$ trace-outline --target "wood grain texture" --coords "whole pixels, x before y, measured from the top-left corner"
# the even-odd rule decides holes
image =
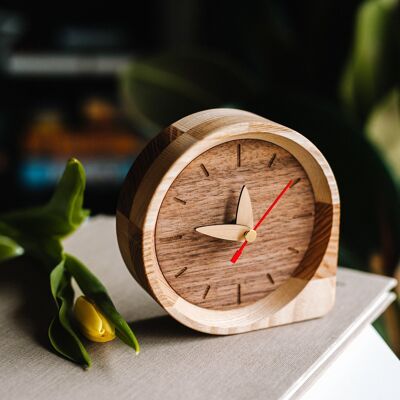
[[[291,154],[279,146],[261,140],[245,139],[229,141],[214,147],[191,162],[176,178],[165,196],[158,214],[155,237],[157,259],[164,277],[176,293],[191,303],[203,307],[223,310],[247,305],[264,297],[288,280],[299,265],[309,245],[314,225],[314,197],[311,185],[303,168]],[[200,235],[194,228],[204,225],[225,224],[235,221],[237,207],[244,182],[250,193],[256,218],[258,220],[289,180],[301,178],[300,183],[289,190],[282,200],[259,228],[257,240],[248,246],[240,260],[233,266],[230,259],[239,246],[237,243]],[[236,151],[239,144],[241,148],[241,166],[237,168]],[[188,268],[186,275],[175,278],[175,273],[184,266]],[[201,173],[200,164],[206,165],[210,175],[206,179]],[[277,155],[272,169],[267,167],[272,153]],[[208,284],[211,288],[206,300],[201,295]],[[237,287],[241,285],[241,301],[237,303]],[[273,276],[274,285],[266,278],[267,272]],[[185,203],[176,204],[175,197],[185,199]],[[288,251],[288,246],[296,247],[298,252]],[[177,237],[172,244],[164,238]],[[293,218],[299,214],[306,216],[300,218]]]
[[[184,118],[163,131],[144,151],[134,164],[124,184],[117,211],[117,233],[120,247],[125,263],[142,286],[175,318],[187,326],[205,332],[217,334],[237,333],[323,315],[332,307],[334,300],[339,230],[339,197],[335,179],[327,162],[315,146],[304,137],[295,131],[253,114],[238,110],[218,109],[201,112]],[[164,198],[176,179],[192,161],[214,147],[235,140],[259,140],[276,145],[288,152],[300,163],[311,186],[315,201],[314,214],[307,210],[301,210],[293,216],[293,221],[314,218],[318,222],[312,230],[310,244],[291,276],[273,291],[257,300],[246,300],[245,288],[240,281],[240,291],[240,304],[222,311],[193,304],[177,294],[162,272],[157,257],[155,234],[158,217]],[[286,251],[296,257],[302,251],[301,246],[287,242]],[[280,157],[271,153],[266,161],[266,169],[274,169]],[[212,284],[208,283],[199,294],[205,301],[212,296]],[[208,177],[200,165],[197,170],[203,181],[212,177],[212,172],[207,164],[203,162],[209,174]],[[240,161],[237,152],[233,162],[236,167],[242,168],[244,154],[240,145]],[[271,272],[265,270],[266,282],[272,285],[275,278]],[[332,282],[327,286],[311,283],[319,280]],[[290,191],[302,187],[302,177]],[[312,302],[320,304],[314,311],[308,307]],[[189,273],[189,268],[176,279],[182,279]],[[181,207],[187,207],[188,203],[181,195],[174,195],[187,203]],[[296,248],[299,253],[289,252],[288,247]],[[249,251],[257,245],[257,241],[249,245]],[[175,232],[171,237],[183,235]],[[183,266],[174,273],[179,273]]]

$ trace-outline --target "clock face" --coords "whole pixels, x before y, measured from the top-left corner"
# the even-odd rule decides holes
[[[167,191],[158,214],[155,232],[155,244],[157,260],[164,277],[175,292],[187,301],[200,307],[219,310],[226,310],[248,305],[267,296],[292,277],[299,266],[309,245],[314,225],[315,203],[313,191],[308,176],[299,162],[285,149],[269,142],[256,139],[232,140],[213,147],[196,158],[180,173]],[[251,230],[291,180],[291,186],[278,200],[265,219],[256,229],[256,237]],[[241,246],[245,238],[249,241],[235,264],[231,262],[232,257]],[[242,201],[239,221],[238,205]],[[254,225],[250,227],[251,223],[253,214]],[[224,225],[215,229],[214,225]]]

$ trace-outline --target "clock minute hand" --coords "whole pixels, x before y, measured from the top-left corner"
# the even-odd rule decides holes
[[[291,186],[293,182],[294,181],[290,180],[283,190],[280,193],[266,211],[254,227],[253,230],[256,231],[261,224],[272,210],[281,198]],[[235,253],[231,259],[231,263],[235,264],[241,255],[248,242],[246,239],[241,246]]]
[[[243,225],[231,224],[222,224],[218,225],[212,225],[199,227],[195,228],[196,231],[203,234],[216,238],[226,240],[237,241],[241,242],[245,240],[244,235],[251,229],[247,226]]]
[[[253,227],[254,223],[253,216],[253,212],[252,205],[250,197],[249,192],[246,186],[243,186],[240,194],[237,208],[236,219],[236,224],[243,225],[250,227]]]

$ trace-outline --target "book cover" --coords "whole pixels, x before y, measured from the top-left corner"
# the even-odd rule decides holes
[[[21,331],[20,322],[9,317],[18,304],[18,293],[9,286],[7,291],[0,291],[0,327],[3,333],[0,348],[0,393],[7,393],[8,398],[43,398],[44,392],[48,398],[69,398],[90,399],[94,398],[143,399],[276,399],[297,397],[316,378],[361,328],[375,319],[395,297],[390,291],[396,283],[393,279],[339,267],[336,302],[332,311],[323,318],[232,336],[212,336],[191,330],[175,321],[134,281],[121,259],[116,240],[114,218],[101,216],[92,219],[65,241],[65,250],[81,259],[96,273],[106,286],[116,306],[131,325],[141,344],[141,353],[137,356],[118,340],[105,345],[89,344],[88,348],[95,363],[89,372],[84,372],[74,364],[67,363],[44,348],[27,334],[14,334]]]

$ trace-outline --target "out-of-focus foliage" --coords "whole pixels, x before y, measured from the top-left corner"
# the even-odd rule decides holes
[[[0,236],[0,262],[4,260],[10,259],[18,256],[23,254],[24,253],[24,249],[20,246],[15,241],[10,238],[6,236]]]
[[[152,136],[161,126],[168,125],[171,121],[171,116],[184,116],[206,108],[217,107],[228,102],[236,102],[244,97],[248,97],[251,89],[251,82],[241,70],[230,60],[217,54],[199,53],[189,54],[166,54],[149,59],[136,62],[125,72],[122,81],[122,94],[125,100],[127,111],[135,123],[139,124],[142,131]]]
[[[150,137],[155,135],[160,128],[191,112],[214,107],[232,106],[252,111],[297,130],[314,142],[322,151],[333,168],[339,187],[342,209],[341,228],[340,261],[348,266],[368,269],[372,255],[378,254],[382,261],[382,273],[393,275],[399,263],[400,251],[400,202],[398,182],[393,179],[398,170],[400,130],[398,116],[398,98],[400,66],[400,0],[339,1],[335,0],[297,2],[281,1],[256,1],[249,5],[222,0],[212,4],[212,11],[204,1],[200,13],[197,1],[191,0],[191,25],[181,29],[191,35],[177,53],[176,43],[170,43],[158,57],[144,58],[135,63],[121,76],[121,86],[126,106],[138,127]],[[186,24],[181,14],[178,24]],[[178,26],[176,21],[171,21],[171,26]]]
[[[400,89],[395,89],[386,96],[383,101],[376,106],[370,116],[367,125],[367,132],[371,142],[375,144],[380,153],[390,167],[391,170],[398,184],[400,184]]]
[[[399,83],[400,51],[400,34],[399,15],[397,15],[399,0],[369,0],[361,5],[357,13],[353,46],[342,81],[341,87],[342,97],[347,109],[364,120],[369,114],[373,107],[386,95],[389,90]]]

